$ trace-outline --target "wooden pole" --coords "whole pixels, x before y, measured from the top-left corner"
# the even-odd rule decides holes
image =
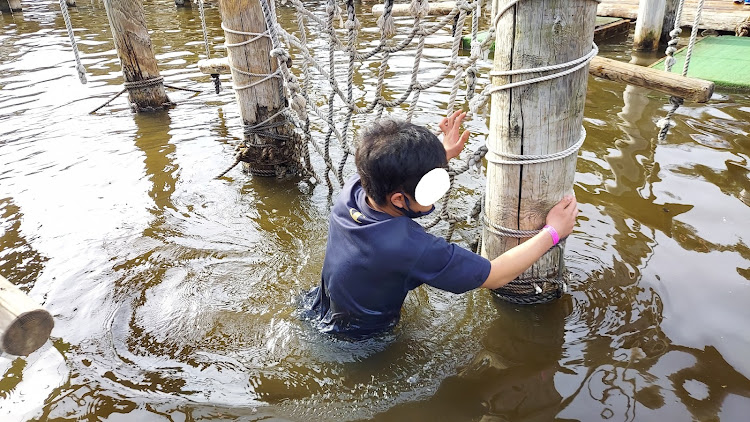
[[[15,355],[26,356],[38,349],[47,341],[54,325],[51,315],[23,292],[0,275],[0,350]]]
[[[77,6],[76,1],[77,0],[66,0],[66,5],[71,7],[75,7]]]
[[[642,51],[654,51],[658,49],[660,40],[662,33],[662,29],[665,18],[666,0],[640,0],[639,7],[634,36],[634,49]]]
[[[713,94],[715,84],[713,82],[695,78],[685,77],[675,73],[671,73],[660,70],[600,57],[596,57],[591,61],[589,73],[595,76],[614,81],[621,82],[655,90],[685,99],[685,101],[707,103]]]
[[[578,71],[549,81],[493,93],[488,144],[489,150],[513,154],[538,155],[564,151],[580,139],[588,74],[588,69],[584,67]],[[519,3],[506,12],[499,21],[496,31],[496,48],[494,58],[494,70],[524,69],[563,63],[582,57],[591,51],[595,29],[596,3],[590,0],[550,0],[543,2],[526,1]],[[563,159],[540,164],[516,165],[488,164],[485,203],[485,214],[490,223],[514,230],[538,230],[544,225],[546,214],[564,195],[572,193],[577,154],[573,154]],[[518,279],[553,278],[560,274],[562,248],[553,248]],[[491,260],[520,243],[519,239],[497,235],[484,225],[482,254]],[[514,76],[494,76],[492,83],[498,85],[534,78],[539,74],[533,73]],[[497,10],[501,10],[510,0],[499,0]]]
[[[278,66],[277,59],[271,56],[272,43],[269,37],[257,37],[256,40],[240,46],[227,48],[232,77],[243,123],[245,127],[245,147],[241,158],[247,171],[256,176],[270,176],[281,177],[296,174],[298,170],[295,158],[294,130],[280,111],[285,107],[286,100],[283,92],[280,78],[266,76],[276,72]],[[237,34],[237,31],[255,34],[266,33],[267,27],[260,0],[220,0],[219,4],[223,25],[231,31],[225,31],[226,44],[236,44],[248,41],[257,36]],[[249,76],[248,73],[264,76]]]
[[[671,39],[670,33],[674,28],[676,20],[676,14],[677,10],[680,0],[666,0],[665,12],[660,39],[660,45],[665,45]]]
[[[163,83],[163,79],[160,75],[145,20],[143,6],[140,0],[103,0],[112,31],[115,47],[121,62],[125,82],[125,86],[128,90],[131,106],[136,112],[157,110],[175,105],[167,97]]]
[[[175,5],[179,7],[190,7],[190,0],[175,0]]]

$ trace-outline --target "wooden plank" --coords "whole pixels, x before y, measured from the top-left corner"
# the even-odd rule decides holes
[[[600,57],[595,57],[590,64],[589,72],[593,75],[606,79],[634,85],[655,90],[679,97],[692,102],[707,102],[713,93],[715,83],[706,80],[684,77],[675,73],[670,73],[654,69]]]
[[[0,350],[15,355],[26,356],[38,349],[46,342],[54,326],[54,322],[50,314],[4,277],[0,276]]]
[[[619,20],[611,23],[596,27],[594,35],[594,41],[598,43],[605,40],[619,36],[627,36],[629,33],[631,21],[626,19],[619,19]]]

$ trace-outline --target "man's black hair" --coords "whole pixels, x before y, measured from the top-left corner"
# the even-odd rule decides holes
[[[447,166],[446,152],[440,140],[426,128],[403,121],[389,118],[384,118],[363,129],[359,136],[359,144],[354,158],[364,191],[378,205],[386,205],[388,195],[394,192],[403,191],[414,197],[416,185],[424,174],[435,168]]]

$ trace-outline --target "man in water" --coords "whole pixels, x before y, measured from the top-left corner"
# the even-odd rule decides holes
[[[459,135],[465,113],[457,112],[442,120],[440,126],[444,136],[442,142],[426,128],[394,119],[381,119],[362,132],[355,158],[358,173],[345,184],[332,209],[329,232],[320,285],[310,294],[315,296],[312,308],[318,328],[323,332],[343,335],[350,338],[365,338],[391,329],[398,323],[402,306],[408,292],[423,284],[455,293],[463,293],[480,287],[496,289],[513,280],[541,257],[545,252],[571,233],[578,213],[576,199],[572,196],[565,197],[551,209],[546,218],[547,224],[541,232],[491,261],[483,257],[428,233],[412,219],[426,215],[434,210],[434,204],[449,190],[449,177],[445,169],[449,160],[461,152],[469,136],[468,130]]]

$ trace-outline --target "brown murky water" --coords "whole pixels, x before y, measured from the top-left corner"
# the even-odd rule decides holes
[[[570,294],[554,304],[525,308],[498,303],[485,291],[458,296],[422,287],[409,295],[401,324],[390,339],[354,344],[335,342],[315,332],[297,317],[297,296],[317,283],[325,245],[329,201],[325,185],[308,191],[296,183],[251,178],[234,169],[224,180],[213,179],[231,160],[234,143],[243,135],[232,91],[213,95],[209,78],[199,73],[195,62],[204,54],[197,8],[175,10],[172,1],[146,1],[147,20],[162,73],[170,84],[206,90],[205,94],[169,92],[178,107],[162,114],[132,115],[122,98],[95,116],[86,114],[121,89],[120,69],[101,2],[82,0],[72,14],[90,83],[80,86],[57,1],[24,2],[24,13],[0,16],[0,272],[42,303],[57,319],[51,342],[28,358],[0,356],[0,421],[52,420],[165,421],[221,420],[540,421],[748,420],[750,397],[750,95],[720,91],[709,105],[689,104],[678,111],[677,126],[666,142],[657,142],[655,122],[666,113],[666,96],[638,88],[591,78],[585,111],[588,139],[579,156],[576,188],[581,210],[578,228],[568,243],[566,256],[573,278]],[[437,121],[448,94],[448,89],[423,95],[419,123]],[[214,5],[207,10],[214,53],[222,55],[218,12]],[[602,55],[629,60],[627,40],[602,45]],[[475,197],[481,189],[481,177],[463,175],[464,194]],[[472,149],[485,140],[486,121],[474,120]],[[447,61],[448,41],[428,52],[434,62]],[[407,59],[394,61],[394,72],[412,69]]]

